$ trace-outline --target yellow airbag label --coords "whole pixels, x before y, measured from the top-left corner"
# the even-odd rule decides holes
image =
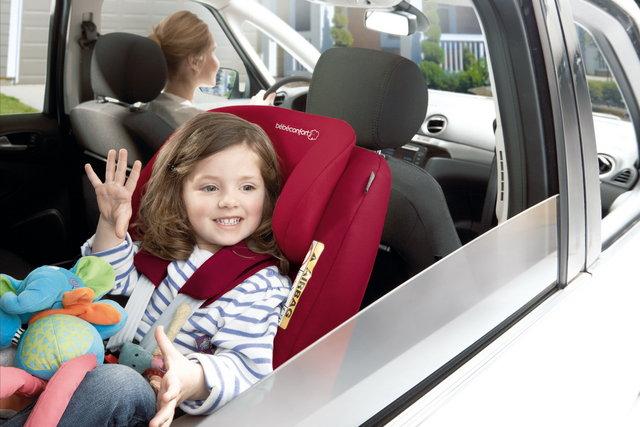
[[[282,329],[286,329],[304,290],[312,275],[313,271],[324,248],[324,243],[313,241],[309,250],[306,255],[304,260],[293,283],[291,291],[284,307],[282,317],[279,325]]]

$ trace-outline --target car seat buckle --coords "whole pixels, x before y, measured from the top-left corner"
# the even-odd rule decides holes
[[[365,193],[367,193],[369,191],[370,187],[376,176],[374,171],[371,171],[368,181],[365,188]]]

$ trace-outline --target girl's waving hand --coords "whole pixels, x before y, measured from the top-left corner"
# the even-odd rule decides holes
[[[104,249],[108,249],[113,243],[118,244],[125,236],[132,213],[131,199],[139,177],[141,168],[141,161],[135,161],[129,177],[126,176],[127,160],[127,153],[126,149],[120,149],[116,164],[116,151],[110,149],[108,153],[105,174],[105,179],[103,183],[89,164],[85,164],[85,170],[89,179],[95,190],[100,214],[97,239],[101,231],[106,240]]]

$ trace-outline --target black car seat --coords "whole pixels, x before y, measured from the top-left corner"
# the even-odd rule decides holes
[[[493,160],[489,165],[465,160],[439,157],[430,158],[424,166],[425,170],[436,179],[442,188],[459,237],[463,243],[469,242],[490,229],[497,224],[496,211],[496,204],[498,195],[497,166],[497,158],[494,150]],[[494,135],[497,129],[497,120],[493,119],[493,126]]]
[[[307,99],[306,112],[345,120],[355,129],[358,145],[372,150],[395,149],[409,143],[426,117],[428,95],[426,83],[416,64],[402,57],[381,51],[358,48],[335,48],[324,51],[315,67]],[[363,305],[368,304],[456,249],[461,245],[439,184],[423,169],[399,158],[387,157],[392,174],[392,192],[376,264]]]
[[[138,35],[125,33],[112,33],[101,36],[96,42],[91,61],[91,86],[96,99],[82,103],[72,109],[70,114],[73,131],[83,149],[98,156],[105,157],[109,149],[127,148],[131,165],[135,159],[148,160],[170,134],[173,129],[153,112],[139,107],[137,103],[146,103],[156,98],[164,87],[167,77],[167,65],[160,47],[150,39]]]
[[[167,67],[164,55],[158,45],[148,38],[133,34],[123,33],[109,33],[97,39],[91,60],[91,86],[95,96],[94,100],[81,103],[71,110],[70,115],[73,132],[83,150],[92,155],[105,158],[110,149],[126,148],[129,154],[128,159],[130,165],[136,160],[147,161],[157,150],[172,132],[173,128],[157,115],[138,104],[148,102],[156,98],[164,87],[167,77]],[[87,179],[83,176],[83,189],[88,229],[93,229],[97,223],[99,213],[94,191]]]

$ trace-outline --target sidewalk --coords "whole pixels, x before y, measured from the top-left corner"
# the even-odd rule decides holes
[[[44,101],[45,84],[33,85],[13,85],[3,81],[4,82],[0,82],[0,92],[6,95],[14,97],[18,99],[23,103],[42,112]]]

